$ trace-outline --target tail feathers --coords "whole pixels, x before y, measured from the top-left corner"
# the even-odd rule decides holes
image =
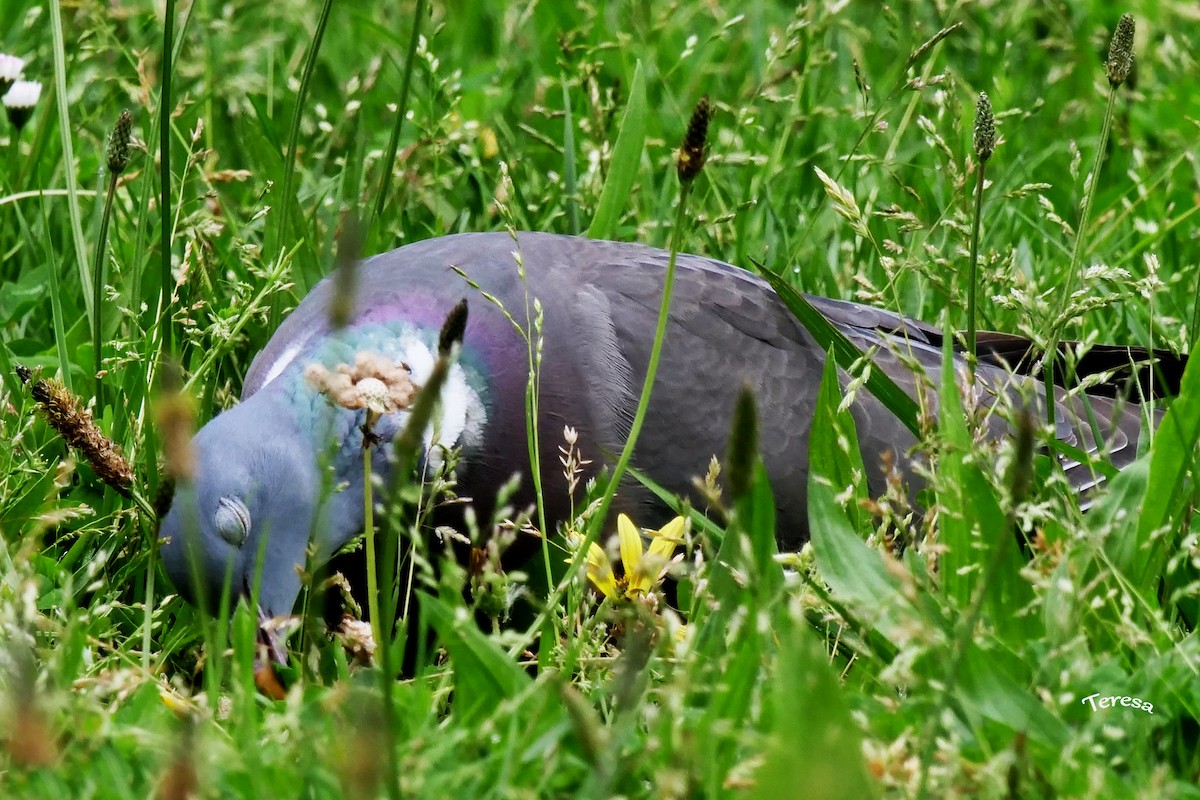
[[[1076,342],[1064,342],[1059,345],[1054,367],[1054,381],[1061,385],[1072,385],[1089,376],[1106,374],[1106,380],[1089,388],[1089,394],[1140,399],[1171,397],[1178,394],[1182,375],[1188,359],[1188,354],[1178,354],[1168,350],[1116,345],[1092,345],[1081,355],[1074,359],[1073,370],[1067,367],[1080,344]],[[994,332],[981,332],[976,340],[980,358],[1010,368],[1016,372],[1041,378],[1039,364],[1041,353],[1030,339],[1016,335]]]
[[[1087,455],[1087,460],[1061,455],[1060,462],[1068,479],[1081,496],[1081,505],[1086,509],[1091,503],[1090,497],[1093,491],[1104,484],[1113,470],[1122,470],[1134,462],[1138,456],[1142,437],[1147,431],[1157,427],[1164,414],[1163,409],[1130,401],[1122,397],[1110,397],[1081,393],[1069,395],[1059,388],[1057,397],[1058,423],[1056,434],[1059,440]]]

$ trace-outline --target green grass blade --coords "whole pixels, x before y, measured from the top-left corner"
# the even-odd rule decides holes
[[[52,0],[50,17],[53,40],[55,95],[58,110],[61,145],[63,153],[63,173],[66,184],[68,212],[75,259],[82,289],[85,311],[89,324],[95,311],[92,306],[92,280],[88,268],[86,247],[83,235],[76,169],[72,138],[74,127],[71,121],[66,83],[65,48],[62,21],[61,0]]]
[[[872,531],[871,521],[861,502],[867,499],[866,472],[859,447],[855,422],[849,411],[838,411],[843,395],[839,382],[837,366],[832,359],[826,359],[815,408],[810,443],[810,463],[818,464],[838,492],[844,493],[849,489],[843,510],[853,529],[865,538]]]
[[[837,499],[844,488],[839,481],[840,469],[833,463],[823,460],[823,455],[841,448],[837,443],[838,432],[832,425],[813,424],[810,442],[808,504],[810,535],[821,576],[839,601],[848,603],[875,629],[895,643],[903,625],[897,612],[910,606],[895,575],[883,562],[881,554],[867,545],[853,525],[850,516]],[[836,405],[830,406],[837,394],[834,371],[827,368],[815,418],[827,420],[835,416]]]
[[[579,233],[579,215],[577,191],[576,149],[574,135],[574,125],[569,88],[565,76],[561,81],[564,114],[563,135],[565,200],[568,223],[568,232],[575,236]]]
[[[844,699],[844,692],[825,652],[807,627],[792,621],[780,636],[782,641],[772,688],[774,718],[763,763],[749,797],[758,800],[782,798],[821,798],[854,800],[879,796],[864,762],[861,736]],[[797,735],[797,720],[804,720],[804,735]]]
[[[467,724],[483,720],[493,712],[500,703],[513,698],[531,684],[530,678],[495,642],[481,632],[470,615],[457,619],[454,611],[448,604],[430,595],[422,594],[419,601],[422,612],[428,616],[442,644],[447,648],[455,671],[454,715]]]
[[[985,649],[979,642],[970,642],[967,647],[959,672],[958,695],[969,716],[977,716],[1002,724],[1016,733],[1027,735],[1030,740],[1051,748],[1061,748],[1068,739],[1069,732],[1062,719],[1049,711],[1029,687],[1026,675],[1031,667],[999,648]]]
[[[958,610],[966,612],[977,592],[983,592],[980,607],[987,615],[996,631],[1006,638],[1030,634],[1027,621],[1016,613],[1033,599],[1029,585],[1019,572],[1024,563],[1017,545],[1017,534],[1002,509],[997,491],[985,474],[978,460],[985,454],[975,443],[966,423],[952,352],[952,342],[948,336],[943,345],[939,422],[943,450],[938,460],[939,538],[944,547],[939,570],[943,592]]]
[[[160,193],[159,202],[160,224],[160,282],[159,313],[160,339],[163,343],[163,350],[169,354],[173,351],[174,330],[171,323],[172,259],[173,225],[171,200],[172,192],[172,181],[170,161],[172,96],[171,82],[174,47],[175,0],[166,0],[162,52],[163,59],[159,103],[159,123]]]
[[[642,66],[639,60],[635,67],[628,103],[614,147],[607,178],[593,220],[586,233],[589,238],[610,239],[615,235],[618,221],[629,204],[629,194],[639,170],[646,132],[647,114],[647,103]]]
[[[309,87],[331,13],[332,0],[324,0],[313,36],[308,48],[292,115],[288,143],[284,161],[284,173],[276,226],[275,247],[282,245],[291,225],[295,221],[307,254],[299,271],[301,288],[307,290],[320,279],[320,261],[316,258],[309,225],[304,225],[293,186],[294,180],[301,120],[307,103]],[[274,254],[274,248],[268,245],[267,252],[268,259]]]
[[[799,292],[777,274],[766,268],[760,270],[763,276],[771,285],[784,303],[827,353],[832,353],[841,369],[849,370],[864,354]],[[915,436],[920,437],[919,418],[919,408],[916,402],[898,386],[883,370],[872,367],[866,386]]]
[[[401,132],[407,116],[411,82],[416,52],[418,48],[422,20],[427,14],[427,0],[417,0],[413,15],[412,29],[407,50],[400,91],[397,101],[397,111],[390,137],[381,164],[381,179],[372,213],[365,230],[365,242],[378,242],[383,238],[377,235],[377,223],[388,201],[393,169]]]
[[[1189,361],[1181,381],[1181,390],[1154,436],[1149,463],[1148,487],[1138,520],[1136,556],[1131,564],[1130,577],[1144,594],[1151,594],[1165,564],[1173,537],[1154,536],[1155,532],[1172,521],[1183,519],[1188,512],[1188,506],[1183,492],[1185,479],[1195,459],[1196,445],[1200,438],[1200,368],[1195,361]]]
[[[1110,481],[1106,495],[1088,515],[1087,528],[1096,536],[1103,536],[1106,550],[1113,569],[1126,577],[1145,602],[1157,607],[1157,583],[1165,565],[1173,538],[1163,532],[1182,527],[1170,524],[1188,512],[1185,479],[1193,463],[1196,445],[1200,438],[1200,367],[1189,361],[1181,381],[1181,390],[1155,434],[1150,453],[1124,469]]]

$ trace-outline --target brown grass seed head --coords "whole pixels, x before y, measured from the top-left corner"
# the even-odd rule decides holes
[[[1129,13],[1124,13],[1120,19],[1110,43],[1110,47],[1106,65],[1106,73],[1111,86],[1115,88],[1122,84],[1128,77],[1132,69],[1134,61],[1134,44],[1135,24],[1133,16]]]
[[[706,158],[705,154],[708,128],[712,112],[707,96],[703,96],[697,104],[691,116],[677,160],[677,174],[681,183],[689,184],[699,175],[704,166]]]
[[[32,375],[27,368],[17,367],[17,373],[23,382],[31,382],[31,395],[38,404],[44,418],[69,445],[79,450],[101,481],[128,497],[133,480],[133,470],[115,444],[104,435],[96,425],[90,412],[60,383],[51,379],[32,380]]]

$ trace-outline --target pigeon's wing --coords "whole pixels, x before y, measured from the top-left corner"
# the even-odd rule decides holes
[[[754,389],[760,416],[762,454],[772,475],[782,514],[793,529],[804,529],[809,431],[825,353],[762,280],[738,268],[696,256],[680,255],[664,354],[636,458],[651,473],[674,477],[672,490],[687,493],[691,476],[702,475],[710,456],[725,453],[734,400],[742,382]],[[580,362],[592,365],[582,378],[599,417],[605,418],[606,444],[619,449],[648,361],[668,258],[666,252],[635,246],[588,242],[573,261],[585,268],[574,301]],[[937,414],[943,335],[938,327],[882,309],[850,302],[810,297],[816,306],[927,412]],[[1121,467],[1134,459],[1142,423],[1139,407],[1115,399],[1056,389],[1056,435],[1061,442]],[[914,439],[908,430],[865,390],[852,407],[873,492],[882,490],[886,461],[906,468]],[[1013,410],[1027,407],[1044,417],[1044,388],[1038,380],[1014,372],[999,358],[985,360],[978,371],[978,394],[986,407],[985,422],[994,438],[1008,435]],[[1082,492],[1102,481],[1102,476],[1073,458],[1062,457],[1069,478]],[[965,377],[966,362],[958,361],[957,371]]]
[[[1159,373],[1160,380],[1177,384],[1181,358],[1165,352],[1113,346],[1097,346],[1079,363],[1079,377],[1110,370],[1118,374],[1101,392],[1071,392],[1055,386],[1056,436],[1062,443],[1120,468],[1134,461],[1143,423],[1141,407],[1122,400],[1121,384],[1136,373],[1145,383],[1151,379],[1144,360],[1154,358],[1166,365]],[[881,345],[874,361],[911,395],[918,376],[901,362],[920,363],[931,381],[939,387],[944,335],[938,327],[870,306],[810,296],[810,301],[862,348]],[[1008,435],[1012,413],[1026,407],[1038,418],[1045,418],[1045,384],[1028,374],[1035,345],[1025,337],[984,331],[979,340],[978,396],[991,411],[984,417],[993,437]],[[1083,461],[1065,455],[1060,459],[1068,477],[1079,491],[1086,491],[1102,482],[1104,477]],[[929,396],[928,408],[937,411],[936,394]],[[965,378],[965,362],[958,367],[961,383]]]
[[[809,433],[825,357],[824,351],[795,320],[764,281],[740,269],[696,256],[679,256],[670,319],[650,405],[633,463],[674,492],[692,494],[692,478],[704,475],[713,456],[725,456],[734,404],[743,383],[754,391],[760,426],[760,451],[772,477],[780,519],[780,539],[786,544],[799,544],[807,534],[806,500]],[[580,386],[599,425],[599,443],[615,454],[626,437],[650,357],[668,259],[666,252],[645,247],[578,240],[559,240],[578,282],[573,285],[570,319],[566,324],[575,360],[581,365]],[[902,453],[914,441],[908,431],[868,395],[855,411],[863,418],[863,456],[877,465],[884,448]],[[882,473],[872,472],[874,488],[881,489]]]

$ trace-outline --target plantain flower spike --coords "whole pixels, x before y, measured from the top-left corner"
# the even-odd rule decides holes
[[[691,116],[683,143],[680,149],[677,162],[677,173],[681,184],[690,184],[702,171],[706,159],[705,152],[708,128],[712,112],[707,96],[700,98]]]
[[[1111,87],[1116,88],[1126,81],[1132,69],[1134,61],[1134,44],[1135,24],[1133,16],[1129,13],[1124,13],[1121,17],[1111,41],[1108,57],[1106,63],[1106,72]]]
[[[989,97],[985,92],[981,92],[978,98],[974,128],[974,151],[980,163],[986,163],[993,154],[995,145],[995,128],[993,112]]]
[[[132,115],[128,109],[123,109],[109,139],[107,151],[107,166],[110,173],[114,176],[120,175],[125,169],[129,160],[129,150],[132,128]]]

